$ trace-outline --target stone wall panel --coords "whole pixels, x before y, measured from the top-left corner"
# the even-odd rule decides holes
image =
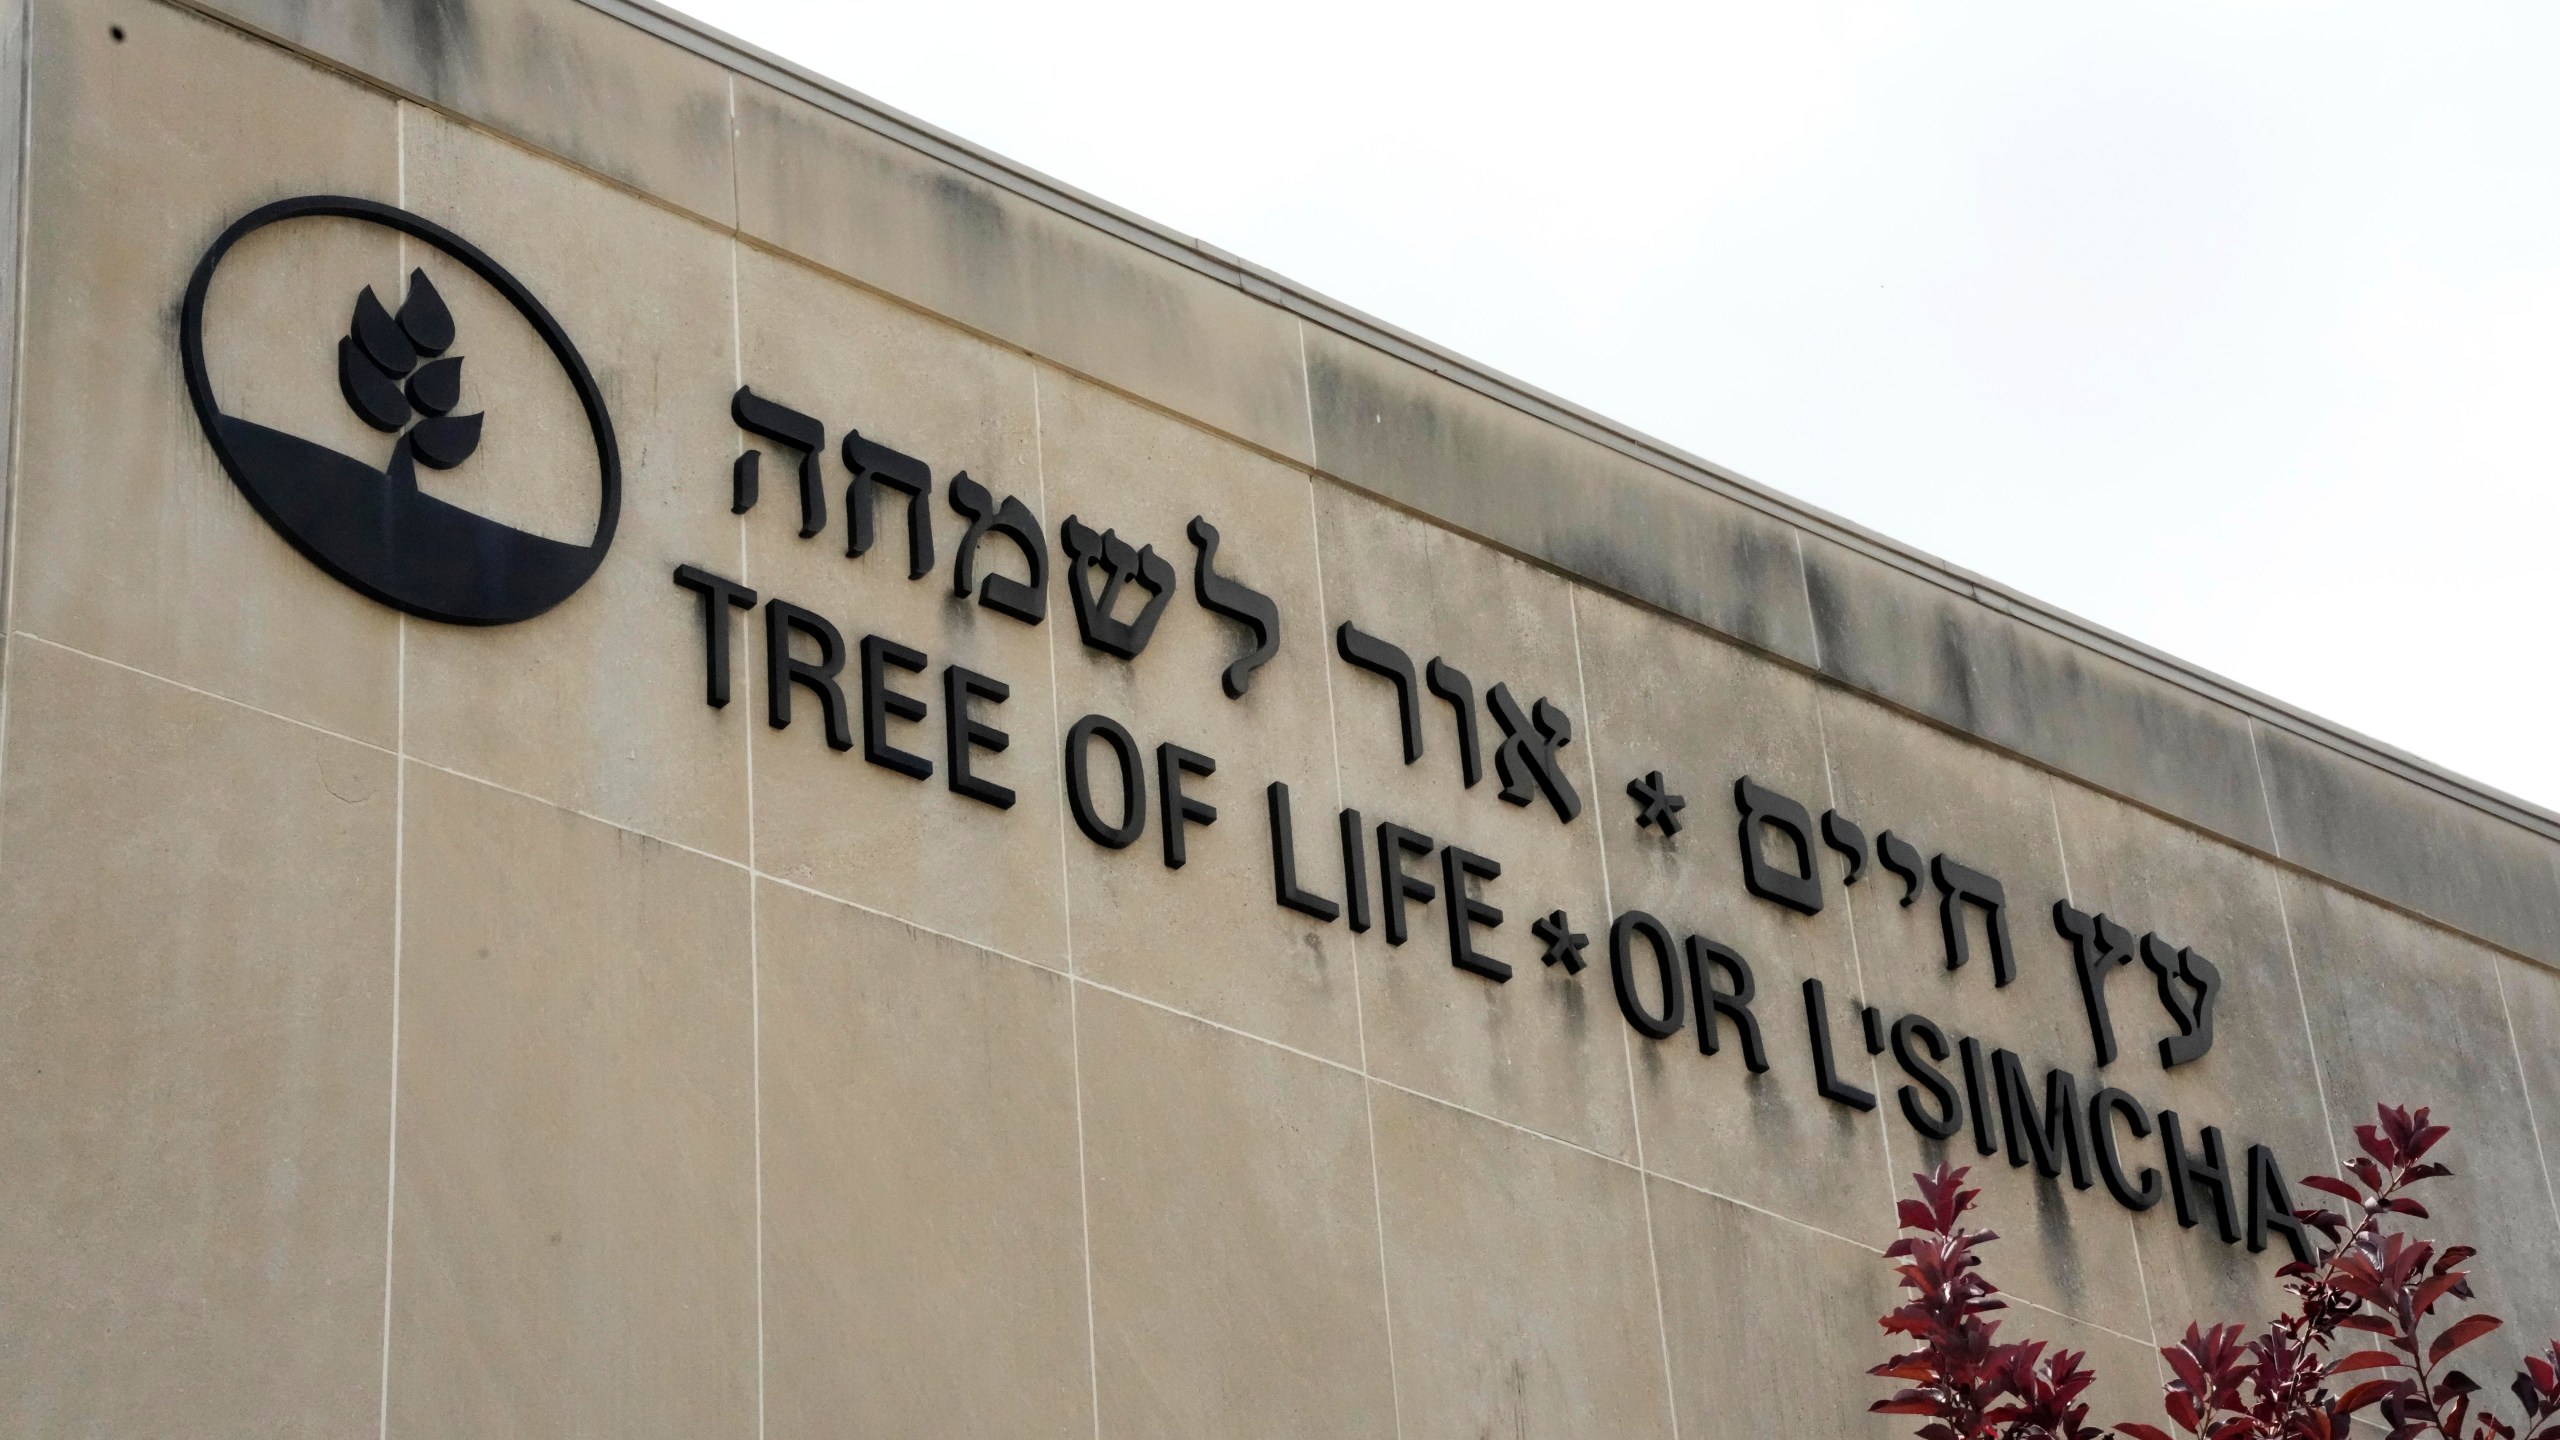
[[[757,1400],[755,1105],[748,875],[740,868],[411,762],[406,779],[397,1129],[385,1412],[392,1437],[517,1433],[690,1437],[750,1428]]]
[[[1394,1436],[1397,1432],[1364,1082],[1360,1075],[1090,987],[1078,999],[1092,1238],[1096,1362],[1102,1433],[1116,1437]]]
[[[0,1155],[0,1427],[18,1436],[345,1434],[375,1425],[379,1390],[394,976],[393,864],[397,804],[392,756],[42,643],[12,646],[10,708],[0,791]]]
[[[766,880],[759,884],[756,921],[760,980],[765,1434],[784,1440],[859,1434],[960,1434],[1064,1440],[1093,1434],[1072,1022],[1063,976]]]
[[[2501,957],[2471,941],[2316,881],[2287,877],[2285,896],[2339,1152],[2358,1154],[2353,1126],[2372,1123],[2375,1104],[2426,1106],[2454,1132],[2431,1158],[2451,1166],[2453,1177],[2428,1183],[2424,1200],[2435,1236],[2481,1249],[2474,1282],[2478,1307],[2509,1322],[2466,1352],[2466,1371],[2502,1390],[2522,1354],[2560,1333],[2560,1244],[2515,1039],[2497,971]]]
[[[1309,480],[1304,474],[1073,378],[1044,370],[1041,383],[1042,493],[1051,542],[1068,519],[1155,551],[1174,581],[1144,651],[1127,660],[1084,643],[1064,579],[1070,558],[1057,547],[1058,584],[1044,632],[1055,656],[1060,724],[1101,713],[1131,730],[1145,767],[1145,833],[1126,849],[1106,849],[1069,825],[1063,840],[1077,974],[1345,1064],[1361,1057],[1354,959],[1349,932],[1275,904],[1266,786],[1287,785],[1304,885],[1340,897],[1333,820],[1337,795],[1327,669],[1336,663],[1321,622]],[[1280,648],[1237,699],[1225,694],[1222,673],[1250,643],[1243,626],[1205,610],[1193,597],[1196,551],[1187,527],[1198,516],[1218,529],[1217,572],[1257,588],[1279,606]],[[1214,774],[1180,777],[1184,795],[1214,806],[1214,823],[1183,825],[1182,867],[1169,867],[1159,747],[1168,743],[1211,758]],[[1115,818],[1119,809],[1115,763],[1098,742],[1088,756],[1100,811]],[[1113,606],[1117,620],[1137,615],[1149,592],[1131,580]],[[1095,594],[1109,585],[1095,568]]]
[[[1357,939],[1369,1071],[1377,1077],[1631,1162],[1637,1155],[1620,1017],[1609,987],[1605,956],[1579,976],[1542,962],[1533,922],[1559,908],[1572,917],[1601,917],[1608,909],[1598,829],[1611,797],[1587,795],[1590,722],[1576,663],[1571,596],[1563,580],[1329,484],[1315,495],[1328,644],[1342,623],[1402,648],[1415,672],[1423,753],[1407,764],[1395,683],[1333,658],[1330,681],[1344,804],[1361,812],[1360,844],[1377,923]],[[1498,879],[1469,882],[1477,899],[1502,911],[1500,928],[1475,928],[1470,945],[1510,969],[1506,981],[1456,967],[1448,939],[1444,867],[1437,850],[1399,861],[1436,898],[1409,906],[1404,943],[1391,943],[1378,826],[1389,823],[1499,863]],[[1561,765],[1582,802],[1580,818],[1566,824],[1541,791],[1520,806],[1504,802],[1495,749],[1503,737],[1484,700],[1498,682],[1528,715],[1542,696],[1570,717],[1575,740],[1559,750]],[[1482,770],[1478,785],[1465,787],[1452,706],[1427,692],[1428,662],[1439,657],[1467,675],[1475,692]],[[1321,845],[1321,827],[1303,825],[1303,843]]]
[[[693,561],[754,586],[768,611],[736,614],[736,691],[717,721],[753,749],[755,861],[761,871],[1010,955],[1064,968],[1067,952],[1058,831],[1063,822],[1049,629],[1060,615],[1035,628],[953,594],[954,555],[968,523],[947,504],[952,478],[964,471],[993,494],[1039,508],[1038,422],[1032,368],[1020,357],[785,260],[742,247],[737,254],[744,384],[823,423],[829,449],[818,457],[828,508],[824,533],[802,537],[794,453],[735,431],[730,444],[762,452],[760,498],[725,552]],[[849,430],[929,465],[935,489],[928,509],[937,565],[911,580],[905,496],[883,489],[873,505],[877,539],[864,557],[851,558],[841,437]],[[837,685],[847,707],[848,750],[830,748],[821,697],[807,684],[792,686],[788,728],[774,728],[766,663],[769,607],[777,600],[814,612],[839,631],[845,654]],[[1016,806],[1000,812],[951,791],[942,674],[953,664],[1003,682],[1010,698],[973,706],[978,719],[1011,737],[1003,753],[977,752],[972,771],[1016,792]],[[861,645],[871,635],[926,656],[923,673],[883,665],[885,688],[926,704],[921,723],[883,714],[880,742],[934,766],[924,778],[867,761]],[[710,513],[727,512],[727,465],[691,476],[678,503]],[[1022,576],[1026,563],[1001,539],[989,541],[978,569]],[[701,601],[668,584],[659,603],[696,625]],[[792,653],[815,662],[817,642],[798,635]]]
[[[1659,1312],[1651,1278],[1641,1175],[1630,1167],[1391,1088],[1373,1090],[1389,1304],[1394,1328],[1403,1435],[1409,1440],[1490,1435],[1596,1434],[1656,1438],[1673,1434]]]
[[[229,223],[263,201],[311,192],[394,196],[399,165],[395,102],[195,15],[147,4],[122,17],[122,42],[92,6],[48,2],[34,14],[33,122],[49,139],[35,149],[29,175],[28,303],[20,344],[46,358],[20,396],[20,445],[14,501],[13,627],[377,745],[397,739],[399,618],[307,564],[240,495],[204,441],[188,399],[177,351],[179,301],[202,252]],[[238,337],[207,355],[218,391],[251,410],[322,421],[362,434],[335,391],[332,350],[285,343],[308,329],[342,333],[355,288],[397,280],[397,249],[388,231],[317,220],[261,233],[236,252],[209,297],[209,315],[269,323],[209,328]],[[154,196],[147,223],[113,197]]]
[[[2551,965],[2560,964],[2560,854],[2548,839],[2450,798],[2273,727],[2260,726],[2258,738],[2278,853],[2293,864]]]
[[[1613,909],[1652,913],[1678,943],[1693,935],[1742,955],[1758,993],[1753,1007],[1769,1070],[1749,1072],[1736,1023],[1718,1014],[1718,1054],[1702,1054],[1699,1035],[1707,1020],[1691,975],[1683,975],[1688,1022],[1679,1033],[1657,1041],[1629,1030],[1633,1083],[1648,1169],[1881,1249],[1891,1235],[1884,1119],[1825,1101],[1815,1090],[1800,986],[1808,978],[1820,979],[1842,1022],[1851,1026],[1864,989],[1850,913],[1838,886],[1839,858],[1814,841],[1830,898],[1820,915],[1804,916],[1750,895],[1744,885],[1734,784],[1743,777],[1797,799],[1819,817],[1832,803],[1813,679],[1619,600],[1580,590],[1576,603],[1585,682],[1592,702],[1593,820],[1604,840]],[[1685,802],[1677,835],[1641,824],[1627,785],[1658,770]],[[1589,985],[1606,985],[1610,915],[1578,921],[1591,937]],[[1844,1032],[1841,1053],[1855,1084],[1873,1087],[1875,1067]],[[1633,952],[1650,997],[1654,962],[1649,948]],[[1711,970],[1709,983],[1729,991],[1735,982]]]

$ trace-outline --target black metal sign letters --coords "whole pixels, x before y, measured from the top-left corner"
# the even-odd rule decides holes
[[[2304,1241],[2271,1152],[2252,1144],[2234,1166],[2220,1130],[2149,1109],[2129,1091],[2050,1065],[2037,1074],[2019,1053],[1914,1012],[1893,1017],[1808,975],[1792,986],[1804,1019],[1767,1028],[1753,963],[1734,947],[1635,905],[1581,931],[1564,909],[1496,900],[1506,866],[1462,842],[1340,804],[1329,836],[1281,780],[1233,777],[1207,752],[1097,711],[1066,728],[1060,770],[1067,816],[1092,846],[1182,870],[1201,846],[1267,845],[1271,904],[1309,923],[1378,934],[1389,951],[1432,945],[1472,984],[1571,986],[1603,956],[1618,1012],[1644,1042],[1667,1044],[1691,1030],[1699,1056],[1766,1084],[1781,1034],[1802,1035],[1796,1066],[1820,1100],[1860,1113],[1896,1114],[1931,1147],[1968,1139],[1979,1152],[2139,1211],[2169,1197],[2181,1223],[2260,1251],[2275,1237],[2299,1255]],[[1845,892],[1877,868],[1901,883],[1859,893],[1899,910],[1937,896],[1931,967],[1986,978],[1985,999],[2021,978],[2009,890],[1989,871],[1830,809],[1813,808],[1748,774],[1731,780],[1737,825],[1695,853],[1739,858],[1739,889],[1784,911],[1783,925],[1822,923],[1833,875]],[[1016,793],[986,772],[1010,741],[992,719],[1010,688],[996,677],[942,665],[943,754],[908,749],[928,728],[931,656],[879,633],[850,639],[816,611],[767,597],[764,680],[770,725],[792,724],[795,692],[818,705],[824,744],[921,782],[940,770],[954,793],[1002,810]],[[1547,805],[1568,826],[1582,813],[1573,715],[1549,697],[1530,701],[1343,618],[1329,637],[1362,718],[1342,735],[1419,766],[1435,731],[1452,737],[1456,763],[1439,772],[1470,792],[1491,769],[1508,806]],[[2222,972],[2195,949],[2055,902],[2055,963],[2070,968],[2088,1018],[2097,1067],[2119,1059],[2108,977],[2139,960],[2151,974],[2171,1032],[2157,1043],[2164,1068],[2196,1063],[2211,1051]],[[1176,568],[1153,548],[1068,514],[1055,532],[1081,643],[1134,666],[1143,660],[1178,588]],[[1043,523],[1020,497],[997,498],[961,471],[944,487],[949,506],[970,522],[951,559],[950,601],[1039,625],[1047,613],[1048,551]],[[1217,525],[1192,517],[1193,600],[1242,632],[1247,646],[1217,673],[1225,696],[1249,704],[1255,676],[1282,644],[1278,604],[1238,578]],[[935,568],[928,466],[846,431],[848,558],[873,548],[879,485],[907,498],[909,579]],[[742,431],[791,452],[800,469],[800,536],[813,539],[829,525],[821,468],[827,427],[741,387],[732,412]],[[734,613],[758,606],[756,592],[694,566],[679,566],[675,584],[699,597],[707,703],[724,707],[732,690]],[[1686,844],[1688,799],[1658,767],[1624,782],[1638,843],[1673,854]],[[1262,788],[1264,825],[1217,830],[1222,800]],[[734,508],[754,506],[757,464],[750,450],[733,471]],[[981,571],[980,541],[1009,540],[993,552],[1010,574]],[[2136,1164],[2128,1145],[2157,1138],[2157,1166]]]
[[[1295,926],[1346,926],[1387,966],[1447,963],[1429,983],[1472,986],[1486,1006],[1566,999],[1578,1026],[1595,962],[1648,1065],[1711,1065],[1735,1087],[1791,1086],[1844,1125],[1901,1120],[1933,1155],[1966,1143],[2055,1187],[2094,1190],[2137,1212],[2169,1200],[2179,1223],[2252,1250],[2308,1251],[2273,1152],[2137,1098],[2119,1048],[2171,1071],[2212,1063],[2223,965],[2161,931],[2051,900],[2052,935],[2011,921],[2029,903],[1982,863],[1789,795],[1783,774],[1710,776],[1641,769],[1593,817],[1644,862],[1619,874],[1608,914],[1575,917],[1536,890],[1547,867],[1504,862],[1475,848],[1537,806],[1570,828],[1604,787],[1588,735],[1576,750],[1580,673],[1550,696],[1507,681],[1483,657],[1435,655],[1392,625],[1334,615],[1317,642],[1339,748],[1400,759],[1397,788],[1446,783],[1459,807],[1429,822],[1314,797],[1132,717],[1089,712],[1064,727],[1056,774],[1066,816],[1104,864],[1223,873],[1268,859],[1270,904]],[[316,194],[264,204],[228,225],[198,261],[184,292],[178,341],[190,401],[223,470],[265,520],[312,563],[366,596],[425,619],[486,627],[537,617],[580,590],[613,545],[623,492],[616,438],[599,386],[561,326],[517,277],[451,230],[367,199]],[[1283,647],[1281,612],[1258,554],[1197,514],[1179,532],[1193,546],[1190,593],[1206,622],[1180,604],[1171,515],[1067,516],[1043,518],[1028,500],[901,450],[895,417],[855,416],[871,431],[795,408],[787,389],[740,383],[725,399],[740,438],[725,481],[729,512],[814,542],[836,523],[829,489],[842,484],[843,561],[869,583],[928,582],[957,645],[982,624],[1018,640],[1049,617],[1053,562],[1080,640],[1115,678],[1183,661],[1224,693],[1217,715],[1284,715],[1261,676]],[[723,714],[743,684],[771,729],[965,801],[972,824],[1028,824],[1020,799],[1012,683],[846,619],[888,613],[813,594],[768,595],[697,564],[674,565],[675,604],[699,618],[703,702]],[[438,254],[391,293],[355,286],[343,333],[329,336],[339,401],[379,438],[341,450],[226,410],[207,360],[208,297],[227,256],[263,227],[311,218],[354,221],[418,240]],[[570,383],[595,454],[594,524],[583,544],[527,533],[424,492],[419,471],[506,463],[503,444],[484,454],[475,386],[495,391],[429,268],[455,286],[486,284],[514,314],[465,303],[470,326],[524,324]],[[1865,980],[1898,959],[1991,1014],[2069,982],[2088,1024],[2089,1055],[2027,1057],[1964,1027],[1868,1004]],[[1713,865],[1780,963],[1836,949],[1802,927],[1835,927],[1855,965],[1762,983],[1751,959],[1666,900],[1629,895],[1665,864]],[[1729,782],[1731,830],[1688,806]],[[1215,647],[1152,641],[1187,625],[1215,630]],[[784,495],[756,518],[770,451]],[[1028,636],[1054,655],[1070,642],[1056,628]],[[1934,894],[1936,924],[1901,912]],[[2139,962],[2152,984],[2110,982]],[[1242,821],[1260,789],[1264,824]],[[499,407],[529,392],[511,376]]]
[[[1337,742],[1418,767],[1442,737],[1429,771],[1398,771],[1400,789],[1428,774],[1462,804],[1429,825],[1309,795],[1132,717],[1089,712],[1064,727],[1056,771],[1066,817],[1107,864],[1222,871],[1268,859],[1270,904],[1296,925],[1345,925],[1391,966],[1446,953],[1439,983],[1476,986],[1487,1005],[1583,996],[1595,961],[1648,1063],[1714,1066],[1736,1086],[1798,1086],[1845,1124],[1901,1120],[1930,1148],[1961,1146],[2138,1211],[2169,1199],[2180,1223],[2253,1250],[2306,1248],[2273,1153],[2139,1099],[2114,1065],[2144,991],[2110,981],[2139,962],[2160,1010],[2125,1046],[2171,1070],[2211,1060],[2223,967],[2161,932],[2051,901],[2052,928],[2011,926],[2018,897],[1981,863],[1788,795],[1784,776],[1634,774],[1592,820],[1654,865],[1708,864],[1737,884],[1753,932],[1856,925],[1859,965],[1762,984],[1751,959],[1667,902],[1639,905],[1622,877],[1609,915],[1575,917],[1536,890],[1543,867],[1501,863],[1468,828],[1523,834],[1508,805],[1576,825],[1600,776],[1567,703],[1514,686],[1478,658],[1436,655],[1336,615],[1320,665],[1342,664]],[[598,386],[560,326],[516,278],[459,236],[408,212],[362,199],[308,195],[251,210],[220,233],[184,292],[179,341],[190,398],[224,470],[270,525],[319,567],[369,597],[430,620],[493,626],[537,616],[579,590],[612,545],[622,496],[615,436]],[[1123,666],[1201,665],[1201,646],[1151,643],[1164,627],[1212,625],[1219,714],[1274,714],[1259,677],[1283,646],[1281,615],[1248,543],[1239,550],[1206,515],[1190,517],[1191,597],[1209,622],[1181,607],[1169,517],[1059,517],[897,448],[895,420],[870,432],[793,408],[789,394],[741,383],[726,399],[740,446],[725,478],[730,512],[757,511],[768,450],[789,466],[785,501],[751,520],[818,541],[835,523],[830,487],[842,484],[843,559],[870,583],[928,582],[956,635],[1046,622],[1054,567],[1082,644]],[[338,396],[385,448],[359,457],[225,411],[206,360],[207,297],[226,255],[261,227],[311,216],[359,221],[420,240],[499,293],[562,369],[583,410],[597,465],[595,525],[583,545],[536,536],[422,493],[417,473],[472,464],[484,424],[464,372],[471,340],[425,269],[412,270],[396,298],[359,287],[334,352]],[[676,604],[699,616],[703,702],[724,713],[743,683],[772,729],[966,801],[975,824],[1022,824],[1008,682],[842,618],[879,613],[810,594],[767,595],[697,564],[675,565]],[[1863,979],[1898,957],[1993,1010],[2070,980],[2090,1029],[2090,1066],[2039,1063],[1966,1029],[1868,1004]],[[1730,783],[1732,823],[1691,827],[1687,786]],[[1900,912],[1934,893],[1936,924]],[[1828,953],[1808,935],[1781,955]],[[1237,822],[1261,791],[1264,823]]]

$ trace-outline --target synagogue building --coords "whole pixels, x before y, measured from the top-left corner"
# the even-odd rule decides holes
[[[1525,385],[640,0],[12,0],[0,5],[0,334],[0,1432],[10,1436],[738,1437],[1883,1437],[1890,1243],[1915,1170],[1972,1166],[2006,1329],[2090,1354],[2097,1418],[2158,1418],[2159,1349],[2193,1321],[2263,1320],[2285,1301],[2275,1270],[2319,1240],[2293,1216],[2383,1101],[2450,1123],[2430,1225],[2481,1250],[2478,1303],[2510,1323],[2470,1352],[2492,1386],[2560,1326],[2560,817],[2339,728]]]

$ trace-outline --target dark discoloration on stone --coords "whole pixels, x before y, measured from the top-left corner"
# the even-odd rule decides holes
[[[1940,616],[1935,631],[1936,678],[1942,686],[1944,710],[1940,717],[1968,731],[1980,731],[1981,705],[1974,675],[1974,662],[1968,646],[1969,638],[1959,617],[1949,612]]]
[[[2282,857],[2398,905],[2551,963],[2560,964],[2560,875],[2549,843],[2523,829],[2285,732],[2261,726],[2258,741]]]
[[[442,100],[451,94],[457,78],[473,69],[474,23],[469,0],[408,0],[395,7],[395,17],[406,43],[407,52],[425,94]]]
[[[1234,289],[932,159],[872,130],[751,81],[739,82],[739,184],[741,230],[775,246],[1067,368],[1280,454],[1303,458],[1307,432],[1295,321]]]
[[[1809,664],[1813,656],[1790,528],[1691,483],[1326,331],[1307,332],[1308,374],[1319,468],[1347,482],[1600,586],[1692,620],[1766,651]]]
[[[1863,692],[2261,851],[2273,849],[2244,718],[1931,583],[1822,540],[1806,538],[1806,582],[1826,674]]]
[[[669,45],[597,9],[537,0],[197,0],[205,7],[326,60],[679,208],[727,224],[732,215],[726,72],[712,62]]]
[[[772,246],[990,333],[1016,336],[1026,325],[1019,225],[1010,201],[972,177],[935,164],[788,95],[742,80],[737,95],[742,230]]]
[[[1309,375],[1321,468],[1355,485],[1600,586],[1699,622],[1731,638],[1812,664],[1859,691],[2252,848],[2273,853],[2281,825],[2286,858],[2525,953],[2560,960],[2560,858],[2540,836],[2314,743],[2288,740],[2300,755],[2262,786],[2247,716],[1936,583],[1817,537],[1805,536],[1801,591],[1796,590],[1795,533],[1716,496],[1338,337],[1309,334]]]
[[[934,201],[946,224],[973,245],[999,250],[1010,243],[1010,229],[1001,201],[983,185],[954,172],[937,170],[930,177]]]

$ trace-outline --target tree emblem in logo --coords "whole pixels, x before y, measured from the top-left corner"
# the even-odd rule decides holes
[[[462,356],[442,357],[454,342],[454,322],[441,297],[422,270],[412,270],[407,295],[396,318],[385,310],[369,284],[358,295],[348,335],[338,342],[338,370],[341,389],[351,409],[371,427],[401,436],[388,469],[392,482],[414,484],[414,463],[442,470],[457,467],[478,445],[482,414],[452,415],[460,399]]]
[[[314,563],[363,594],[421,617],[461,624],[504,624],[537,616],[574,593],[600,564],[612,541],[621,501],[618,454],[601,393],[566,333],[521,283],[461,237],[401,209],[349,197],[308,196],[272,203],[237,220],[209,248],[190,281],[182,311],[181,346],[189,392],[205,432],[231,479],[271,525]],[[381,466],[305,438],[224,413],[213,390],[202,344],[206,299],[216,268],[238,240],[269,223],[301,217],[335,217],[382,225],[428,243],[496,289],[540,337],[571,383],[588,421],[598,467],[597,519],[592,537],[584,546],[533,535],[426,494],[417,487],[417,466],[447,471],[465,463],[480,445],[483,413],[460,414],[463,355],[446,353],[457,343],[455,318],[424,270],[413,270],[396,314],[366,285],[356,297],[347,333],[337,344],[338,385],[347,404],[364,423],[396,438]]]

